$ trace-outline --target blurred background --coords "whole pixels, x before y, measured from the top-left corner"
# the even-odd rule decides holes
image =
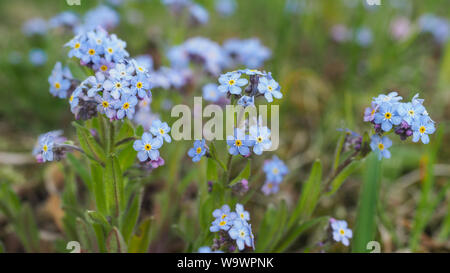
[[[450,251],[450,193],[448,189],[450,173],[449,123],[450,111],[450,25],[448,12],[450,4],[447,0],[381,0],[381,5],[369,5],[363,0],[247,0],[238,1],[194,0],[204,11],[178,12],[171,2],[178,1],[142,0],[80,1],[81,5],[68,5],[66,1],[43,0],[37,1],[0,1],[0,102],[0,168],[1,198],[6,198],[5,184],[17,193],[19,203],[30,208],[22,220],[35,219],[38,238],[24,239],[17,235],[17,226],[4,214],[0,213],[0,241],[7,252],[38,251],[62,251],[57,242],[66,236],[62,228],[61,194],[65,180],[60,163],[37,164],[31,154],[38,135],[51,130],[62,129],[66,137],[74,139],[73,117],[67,101],[50,95],[48,78],[56,62],[67,60],[68,49],[64,47],[78,29],[99,23],[126,42],[131,56],[151,55],[154,70],[173,65],[167,55],[170,48],[192,37],[205,37],[222,46],[229,38],[249,39],[256,38],[271,54],[259,68],[271,72],[281,85],[284,99],[274,102],[280,105],[280,147],[275,153],[287,163],[290,173],[276,196],[259,198],[260,204],[285,199],[289,204],[298,198],[301,182],[307,178],[313,161],[318,157],[322,160],[326,175],[332,163],[335,146],[340,134],[338,128],[347,128],[360,134],[371,129],[363,120],[364,108],[370,106],[371,98],[395,90],[408,101],[417,93],[425,100],[424,104],[439,129],[431,138],[430,144],[426,145],[395,139],[390,160],[383,160],[383,175],[377,205],[377,238],[381,243],[383,252],[401,251],[446,252]],[[347,220],[353,226],[363,172],[363,168],[345,183],[338,193],[322,201],[317,213]],[[186,87],[154,93],[152,107],[169,121],[170,105],[180,102],[193,104],[192,96],[201,94],[202,83],[216,82],[216,77],[202,74],[194,64],[190,81]],[[155,251],[183,251],[183,242],[174,234],[165,234],[174,244],[155,242],[151,248]],[[148,192],[163,191],[163,183],[154,182],[149,185]],[[189,203],[190,185],[188,180],[183,188],[187,197],[179,199]],[[155,201],[149,196],[148,214],[155,213]],[[177,171],[181,180],[187,171],[181,167]],[[313,234],[303,241],[315,242]],[[184,219],[178,226],[183,227],[189,220]],[[431,169],[425,167],[429,161],[433,162]],[[39,243],[27,245],[26,240]],[[82,188],[78,194],[83,201]]]

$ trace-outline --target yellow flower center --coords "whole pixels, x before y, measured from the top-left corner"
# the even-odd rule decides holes
[[[159,129],[160,134],[164,134],[165,132],[163,129]]]
[[[125,110],[129,108],[130,106],[131,105],[127,102],[123,104],[123,109],[125,109]]]
[[[72,102],[74,97],[73,94],[71,97],[70,95],[69,102]]]
[[[244,219],[244,214],[242,212],[240,215],[241,220],[242,219]]]
[[[138,67],[138,70],[142,72],[145,70],[141,67]]]
[[[107,71],[108,67],[105,65],[103,65],[99,68],[103,71]]]
[[[240,147],[242,145],[242,141],[240,140],[236,140],[235,143],[236,146]]]
[[[227,214],[223,214],[221,217],[222,220],[227,217]]]
[[[234,85],[235,84],[235,80],[231,80],[233,79],[229,80],[229,85]]]
[[[81,44],[80,46],[80,43],[75,43],[74,48],[76,49],[80,48]]]
[[[136,87],[140,89],[140,87],[141,89],[143,85],[142,82],[137,82]]]
[[[391,119],[392,115],[390,112],[386,112],[384,116],[385,116],[386,119]]]
[[[43,145],[43,151],[46,152],[48,151],[48,146],[47,145]]]
[[[261,143],[263,139],[262,138],[260,135],[258,138],[257,136],[257,142],[260,143]]]
[[[345,231],[342,229],[340,229],[339,232],[342,236],[343,235],[345,234]]]
[[[199,154],[200,154],[202,150],[201,147],[199,147],[196,149],[196,153]]]
[[[373,110],[372,108],[371,115],[372,116],[375,114],[376,108],[374,108]]]
[[[94,55],[96,51],[93,49],[89,49],[88,53],[91,55]]]
[[[419,128],[419,132],[423,134],[424,132],[425,134],[426,128],[423,126],[422,126]]]
[[[145,148],[146,151],[150,151],[152,147],[150,144],[146,144],[144,148]]]
[[[268,90],[271,92],[273,89],[273,87],[272,86],[268,86]]]
[[[62,86],[61,85],[59,82],[55,82],[57,83],[54,83],[54,87],[57,89],[58,89]]]
[[[410,110],[409,113],[410,116],[413,116],[415,112],[412,110]]]
[[[121,82],[120,84],[119,82],[115,84],[116,88],[121,88]]]
[[[240,234],[241,237],[244,237],[245,235],[244,231],[241,231]]]
[[[268,183],[267,186],[270,190],[273,186],[273,184],[272,183]]]
[[[378,146],[380,150],[384,150],[384,144],[383,143],[379,143]]]
[[[224,226],[226,223],[226,221],[222,221],[218,224],[221,226]]]
[[[273,174],[278,174],[279,172],[278,168],[275,168],[272,170]]]
[[[109,53],[113,53],[114,52],[112,48],[108,48],[107,50]]]
[[[106,108],[110,105],[109,104],[107,101],[103,101],[102,104],[103,107]]]

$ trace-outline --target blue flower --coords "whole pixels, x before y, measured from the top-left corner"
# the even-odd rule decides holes
[[[39,139],[39,150],[41,154],[43,161],[44,162],[49,161],[53,161],[54,155],[53,153],[54,139],[53,135],[50,132]]]
[[[375,124],[381,124],[381,127],[383,131],[387,132],[391,130],[393,126],[394,125],[398,125],[401,123],[402,119],[398,114],[397,107],[398,109],[398,103],[393,104],[389,103],[384,103],[382,104],[381,104],[379,109],[377,113],[375,114],[374,119]]]
[[[229,205],[224,205],[219,209],[214,210],[212,214],[215,219],[212,223],[210,230],[212,232],[217,232],[220,230],[227,230],[232,226],[233,222],[233,221],[237,216],[235,212],[231,212],[230,209]]]
[[[79,102],[79,97],[82,92],[83,91],[81,86],[78,86],[74,91],[69,98],[70,108],[71,106],[71,111],[74,112],[75,107],[78,106]]]
[[[218,80],[220,84],[218,88],[219,92],[225,93],[229,92],[232,94],[239,94],[242,92],[241,87],[247,84],[249,80],[242,78],[240,78],[241,74],[242,73],[236,72],[228,72],[228,73],[221,75]]]
[[[194,21],[200,24],[205,24],[207,23],[209,19],[209,15],[207,10],[203,7],[201,5],[195,4],[193,5],[191,5],[189,9],[190,14]]]
[[[245,211],[243,205],[238,203],[235,208],[238,219],[239,218],[243,221],[249,221],[250,219],[250,215],[248,211]]]
[[[60,62],[57,62],[54,67],[50,76],[48,79],[48,81],[50,85],[50,92],[51,94],[60,98],[66,98],[67,96],[67,92],[69,89],[71,85],[71,81],[72,75],[68,67],[63,68]]]
[[[137,95],[141,98],[143,98],[147,96],[147,91],[151,90],[150,89],[150,85],[148,77],[142,73],[139,74],[131,80],[131,85],[132,93],[137,93]]]
[[[247,223],[239,219],[240,220],[237,220],[233,221],[233,225],[231,229],[228,232],[229,236],[234,240],[235,240],[238,247],[238,249],[242,251],[245,247],[245,246],[252,247],[254,246],[250,228],[251,228]]]
[[[387,95],[382,94],[375,98],[373,98],[373,100],[376,104],[381,105],[387,103],[394,103],[399,101],[403,99],[402,98],[400,95],[399,97],[397,92],[391,92]]]
[[[334,218],[331,224],[333,235],[333,239],[337,242],[342,242],[345,246],[349,246],[349,241],[352,237],[352,230],[347,227],[347,222],[343,220],[334,220]]]
[[[242,96],[238,101],[237,104],[243,106],[243,107],[254,106],[254,97],[252,96],[247,96],[246,95]]]
[[[191,157],[193,162],[198,162],[201,158],[201,157],[205,155],[206,152],[205,141],[204,139],[200,140],[196,140],[194,143],[194,146],[188,152],[189,157]]]
[[[171,142],[171,138],[169,134],[167,133],[169,133],[171,129],[166,122],[162,122],[159,120],[154,120],[150,129],[150,132],[157,137],[169,143]]]
[[[267,196],[268,195],[277,193],[279,190],[279,183],[269,182],[271,181],[266,181],[261,189],[263,193]]]
[[[246,135],[242,129],[236,127],[234,136],[228,136],[227,139],[227,143],[230,147],[228,152],[232,155],[236,155],[240,154],[243,156],[248,156],[250,155],[250,151],[249,147],[253,146],[255,142],[254,140],[250,140],[248,135]]]
[[[136,90],[132,91],[129,87],[129,83],[126,79],[122,79],[117,77],[110,77],[109,79],[105,80],[103,84],[103,88],[107,91],[109,91],[111,95],[114,99],[119,99],[119,97],[123,94],[129,94],[134,95],[136,94]]]
[[[224,16],[229,16],[233,14],[235,12],[236,6],[237,5],[235,0],[216,0],[215,3],[215,8],[218,13]]]
[[[133,145],[133,148],[138,152],[137,156],[141,162],[145,161],[149,158],[152,160],[156,160],[158,159],[160,154],[158,149],[162,146],[163,142],[160,138],[154,137],[149,133],[145,132],[142,136],[142,140],[136,140]]]
[[[108,92],[104,92],[103,95],[104,96],[96,95],[95,99],[98,104],[97,109],[99,113],[104,114],[109,118],[113,118],[114,117],[116,113],[114,109],[114,108],[116,101],[115,102]]]
[[[132,119],[134,115],[135,111],[135,107],[138,102],[136,96],[132,95],[124,95],[126,96],[122,96],[122,98],[120,102],[116,104],[116,109],[118,109],[117,114],[117,119],[121,119],[126,115],[128,119]]]
[[[284,162],[274,155],[271,160],[267,160],[264,164],[263,169],[266,175],[266,181],[272,182],[275,183],[281,183],[284,177],[288,172],[288,169]]]
[[[84,35],[77,35],[71,40],[67,43],[64,45],[71,48],[69,52],[68,53],[68,57],[70,58],[75,57],[79,59],[81,59],[82,56],[86,46],[85,43],[85,39],[86,39]]]
[[[99,45],[94,41],[90,40],[86,41],[86,46],[84,51],[81,57],[81,61],[86,64],[90,63],[91,61],[94,65],[100,62],[100,56],[103,52],[103,47]]]
[[[424,113],[425,109],[423,105],[418,103],[413,103],[410,102],[406,103],[401,103],[398,107],[398,113],[402,118],[402,119],[410,125],[412,125],[414,121]]]
[[[40,66],[44,65],[47,61],[47,55],[44,50],[37,48],[33,48],[35,49],[31,49],[29,53],[29,59],[31,63],[35,66]]]
[[[414,142],[418,142],[420,138],[420,140],[425,144],[429,144],[429,134],[433,134],[435,132],[435,128],[434,124],[430,119],[428,116],[421,116],[420,118],[414,121],[411,127],[413,131],[413,136],[412,141]]]
[[[209,83],[209,84],[204,85],[202,89],[203,98],[208,101],[215,102],[217,102],[222,96],[218,91],[218,85],[213,83]]]
[[[83,84],[86,86],[88,85],[90,86],[87,92],[87,96],[90,97],[94,97],[98,92],[103,91],[103,84],[105,80],[105,76],[103,73],[99,72],[97,72],[95,76],[90,76],[85,80]]]
[[[383,157],[386,158],[390,158],[391,156],[391,152],[387,149],[392,146],[392,141],[386,136],[381,137],[378,135],[374,135],[371,137],[371,141],[370,146],[372,150],[378,154],[378,158],[380,161]]]
[[[253,152],[258,155],[261,155],[264,150],[268,150],[272,145],[272,143],[270,139],[270,133],[271,135],[270,129],[269,129],[265,126],[253,126],[249,128],[250,134],[250,139],[254,140],[255,142],[254,146],[253,147]]]
[[[269,79],[265,77],[263,77],[259,79],[258,87],[257,87],[259,92],[264,95],[264,96],[268,102],[272,102],[274,97],[278,99],[282,98],[282,94],[280,91],[280,87],[278,83],[273,79]]]

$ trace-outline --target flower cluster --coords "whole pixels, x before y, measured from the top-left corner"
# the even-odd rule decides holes
[[[70,57],[75,57],[79,59],[81,64],[92,68],[97,71],[107,72],[110,68],[114,67],[115,63],[119,63],[129,56],[129,54],[125,49],[127,43],[121,40],[114,34],[109,35],[103,28],[99,27],[89,32],[83,32],[64,45],[70,48],[68,55]]]
[[[192,0],[162,0],[163,4],[169,7],[172,12],[178,15],[180,13],[186,10],[187,10],[190,16],[191,22],[194,24],[205,24],[208,22],[209,18],[209,14],[207,10],[202,6],[193,2]]]
[[[433,14],[423,14],[419,19],[419,24],[421,31],[426,33],[430,33],[438,43],[443,44],[450,38],[450,22],[445,18],[437,16]]]
[[[387,134],[392,130],[400,136],[401,140],[405,140],[412,135],[412,141],[417,142],[420,140],[425,144],[429,143],[429,134],[433,134],[435,130],[434,121],[429,117],[428,113],[423,105],[423,99],[419,99],[417,94],[412,98],[411,102],[400,102],[402,99],[397,92],[392,92],[387,95],[382,94],[373,99],[371,107],[366,108],[363,121],[370,122],[374,125],[375,133],[372,137],[370,145],[372,150],[378,153],[379,160],[383,157],[390,158],[390,153],[388,149],[392,144],[392,141],[383,134]]]
[[[243,205],[239,204],[236,204],[235,211],[231,212],[229,205],[224,205],[219,209],[214,210],[213,214],[212,214],[215,219],[210,227],[210,231],[213,232],[225,231],[231,239],[235,241],[238,247],[238,249],[242,251],[246,246],[254,249],[254,237],[252,232],[251,225],[247,222],[250,220],[250,216],[249,212],[245,211]]]
[[[220,76],[218,80],[220,84],[217,89],[222,93],[229,95],[235,95],[242,99],[243,96],[254,97],[263,95],[268,102],[273,102],[273,98],[282,99],[282,94],[280,91],[281,87],[273,78],[270,72],[268,73],[250,69],[245,69],[225,73]],[[244,99],[240,102],[244,105],[254,105],[248,102],[253,100],[251,99]],[[244,78],[243,75],[249,76],[249,79]],[[244,87],[244,94],[242,94],[242,90]]]
[[[165,164],[163,160],[160,156],[159,150],[162,146],[164,141],[165,142],[171,143],[171,138],[169,134],[170,128],[166,122],[162,122],[159,120],[154,120],[150,129],[150,132],[144,132],[140,140],[136,140],[133,144],[133,148],[138,152],[137,157],[142,162],[148,163],[156,167]]]
[[[167,56],[173,68],[181,69],[189,67],[189,62],[194,62],[202,64],[207,72],[213,75],[218,75],[227,64],[228,60],[220,45],[204,37],[194,37],[187,40],[182,44],[169,49]]]
[[[283,181],[284,176],[288,174],[288,169],[284,162],[274,155],[271,160],[267,160],[264,162],[263,171],[265,172],[266,178],[265,182],[262,188],[262,192],[266,195],[274,194],[278,192],[280,183]]]
[[[224,51],[230,56],[232,60],[238,64],[242,64],[250,68],[257,68],[261,67],[266,60],[271,57],[271,52],[268,48],[261,44],[260,40],[256,38],[246,39],[240,39],[232,38],[224,42],[223,47]]]
[[[340,242],[346,246],[350,245],[349,244],[349,240],[351,239],[353,234],[351,229],[349,229],[346,221],[344,220],[337,220],[333,218],[330,219],[330,223],[332,234],[333,240],[337,241],[335,242]]]

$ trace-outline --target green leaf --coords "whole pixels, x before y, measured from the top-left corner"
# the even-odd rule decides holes
[[[320,194],[321,190],[322,172],[322,166],[320,160],[316,160],[312,168],[310,175],[308,179],[304,184],[302,188],[301,195],[298,202],[296,207],[293,212],[288,223],[287,229],[290,229],[294,223],[298,222],[300,218],[307,219],[312,215],[319,199]]]
[[[357,160],[352,162],[347,166],[333,179],[331,183],[331,187],[330,191],[326,193],[327,197],[335,193],[342,185],[349,176],[359,169],[360,165],[361,165],[361,161]]]
[[[21,209],[19,219],[17,226],[18,230],[17,231],[21,240],[28,252],[35,252],[39,251],[39,233],[36,221],[35,220],[33,212],[29,204],[24,204]]]
[[[138,152],[133,149],[133,142],[130,142],[125,145],[120,145],[123,147],[117,152],[120,165],[122,167],[122,171],[124,172],[131,167],[134,163],[136,159],[137,153]]]
[[[76,129],[77,135],[79,141],[81,146],[88,157],[95,160],[100,162],[104,162],[105,160],[105,152],[104,150],[95,139],[88,129],[84,127],[76,122],[72,122]]]
[[[248,180],[251,173],[251,160],[249,159],[248,158],[246,166],[244,168],[239,174],[237,177],[232,180],[229,184],[229,186],[233,186],[235,184],[239,182],[243,179],[247,179]]]
[[[107,215],[108,213],[107,205],[107,201],[103,177],[104,179],[104,173],[105,169],[95,162],[91,162],[90,166],[91,170],[91,174],[93,182],[93,186],[95,199],[96,207],[99,212],[104,215]]]
[[[218,174],[216,162],[212,159],[211,158],[207,158],[207,174],[206,176],[208,181],[218,182]]]
[[[81,247],[82,250],[86,251],[93,250],[94,244],[95,233],[91,227],[91,226],[87,224],[84,220],[78,217],[77,216],[76,223],[76,228],[78,237]]]
[[[127,246],[122,235],[118,229],[116,228],[118,227],[113,227],[107,238],[106,245],[107,245],[107,249],[109,253],[126,253],[127,251]]]
[[[86,214],[86,220],[87,218],[90,223],[95,223],[103,226],[106,228],[110,228],[111,226],[110,224],[105,217],[100,213],[96,211],[92,211],[88,210],[85,214]]]
[[[151,224],[153,220],[152,218],[148,218],[144,220],[143,220],[138,229],[138,233],[132,236],[131,241],[129,245],[129,252],[132,253],[146,253],[148,250],[150,244],[151,238]]]
[[[354,238],[352,244],[352,252],[369,252],[366,248],[368,242],[374,239],[376,228],[376,207],[378,200],[379,185],[381,178],[381,162],[375,153],[371,153],[368,157],[365,170],[364,178],[359,198],[359,202],[356,219],[356,224],[354,232]]]
[[[68,152],[67,157],[67,158],[76,172],[86,184],[87,188],[88,188],[89,192],[93,192],[93,183],[88,171],[84,166],[85,165],[72,154]]]
[[[121,211],[124,207],[124,186],[122,173],[118,159],[116,155],[112,155],[108,157],[106,163],[105,174],[105,178],[104,182],[106,197],[107,205],[110,215],[114,215],[119,216]]]
[[[130,203],[127,208],[125,212],[122,214],[120,223],[120,229],[125,241],[128,242],[137,222],[139,215],[141,204],[143,192],[143,188],[140,191],[130,198]]]
[[[316,218],[309,220],[305,221],[297,225],[290,229],[290,231],[286,233],[286,234],[277,246],[274,251],[274,252],[278,253],[286,251],[303,233],[312,227],[319,224],[327,224],[328,222],[328,217],[318,217],[320,218]]]

